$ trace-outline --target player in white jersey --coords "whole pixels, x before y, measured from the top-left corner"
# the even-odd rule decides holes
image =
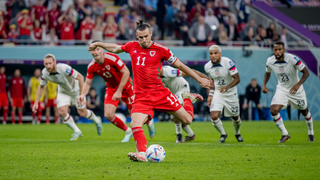
[[[284,125],[283,120],[279,113],[282,108],[286,108],[288,102],[289,100],[293,108],[297,108],[305,116],[305,120],[308,128],[308,135],[309,141],[315,141],[314,136],[313,126],[313,122],[311,114],[307,106],[307,101],[305,92],[302,84],[303,84],[310,74],[308,70],[298,57],[288,53],[285,53],[284,42],[277,42],[274,44],[273,51],[274,55],[268,58],[266,65],[266,71],[264,77],[262,92],[265,93],[269,93],[268,89],[266,85],[271,75],[271,71],[275,71],[274,72],[278,79],[278,83],[277,87],[276,92],[272,100],[270,109],[272,117],[276,125],[280,130],[282,132],[282,136],[278,143],[283,143],[290,138],[290,136]],[[298,71],[303,73],[302,77],[299,80]]]
[[[82,75],[68,65],[62,63],[56,64],[55,56],[51,54],[47,54],[44,58],[44,65],[45,67],[42,71],[41,81],[38,87],[36,100],[34,105],[32,109],[35,113],[38,109],[38,103],[44,89],[48,82],[49,81],[59,84],[58,85],[57,105],[59,114],[63,119],[65,124],[67,124],[74,132],[70,140],[76,140],[80,137],[82,137],[82,133],[75,123],[72,117],[68,114],[68,109],[70,105],[75,105],[80,116],[85,117],[93,121],[96,125],[98,135],[101,135],[102,127],[101,118],[96,116],[91,110],[87,110],[85,105],[80,105],[77,101],[84,84],[84,79]]]
[[[233,61],[226,57],[222,57],[221,49],[218,45],[214,45],[209,48],[210,61],[205,65],[205,70],[209,77],[214,80],[215,89],[210,91],[208,98],[208,104],[210,107],[210,113],[214,127],[219,131],[221,135],[219,143],[225,143],[227,135],[223,127],[222,122],[219,117],[224,108],[224,115],[232,119],[235,130],[235,136],[238,142],[242,142],[244,141],[240,133],[240,128],[241,120],[239,114],[239,102],[236,85],[240,82],[240,78],[236,67]]]
[[[181,105],[183,105],[183,101],[184,102],[182,97],[184,92],[190,92],[190,88],[189,83],[182,77],[188,75],[186,74],[181,71],[170,66],[163,66],[160,72],[161,79],[162,81],[171,92],[173,94],[177,97]],[[177,138],[176,143],[186,142],[194,140],[196,136],[195,135],[193,131],[190,127],[189,125],[182,125],[182,123],[175,117],[173,117],[173,121],[175,122]],[[202,96],[198,94],[193,94],[197,97],[197,101],[201,101],[203,100]],[[182,128],[187,134],[186,138],[182,141]],[[207,78],[205,75],[200,75],[203,74],[199,72],[194,70],[198,75],[202,77]]]

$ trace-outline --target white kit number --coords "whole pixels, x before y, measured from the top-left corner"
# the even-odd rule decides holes
[[[145,66],[145,61],[146,57],[144,57],[143,56],[141,65],[144,66]],[[136,65],[140,65],[140,57],[139,55],[138,60]]]

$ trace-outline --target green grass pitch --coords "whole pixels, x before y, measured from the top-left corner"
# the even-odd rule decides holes
[[[173,123],[156,123],[156,136],[152,140],[148,136],[148,132],[146,126],[144,129],[147,136],[148,145],[159,144],[163,146],[166,152],[166,157],[163,163],[130,162],[126,153],[135,151],[135,144],[132,138],[129,143],[120,143],[125,133],[111,124],[104,124],[104,131],[101,137],[97,135],[94,124],[78,124],[84,136],[77,141],[70,142],[72,131],[65,125],[12,125],[0,126],[0,179],[106,179],[210,179],[320,179],[320,144],[317,140],[320,129],[320,121],[315,121],[314,126],[316,142],[308,142],[307,129],[305,121],[286,121],[285,124],[292,138],[284,144],[278,144],[281,134],[273,122],[242,122],[241,133],[246,142],[242,143],[235,142],[233,124],[229,121],[224,121],[224,127],[228,134],[228,138],[225,144],[219,144],[218,141],[220,136],[214,127],[208,122],[195,122],[191,126],[196,134],[196,140],[189,143],[175,144],[175,127]]]

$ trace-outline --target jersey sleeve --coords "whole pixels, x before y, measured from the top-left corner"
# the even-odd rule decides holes
[[[104,56],[104,57],[108,62],[108,63],[112,65],[117,69],[121,70],[125,65],[125,64],[117,55],[109,53],[105,53]]]
[[[294,67],[300,71],[302,71],[305,67],[305,66],[299,58],[295,56],[293,56],[294,61],[293,59]]]
[[[163,58],[163,59],[173,65],[176,61],[177,59],[177,57],[173,54],[171,50],[165,47],[166,48],[163,48],[161,53],[162,53],[164,57]]]
[[[173,68],[169,66],[164,66],[163,69],[163,76],[166,77],[173,78],[177,77],[181,77],[182,75],[181,71],[177,69]]]
[[[28,82],[28,87],[31,87],[32,85],[32,78],[30,78]]]
[[[238,71],[233,61],[231,60],[229,60],[228,65],[229,72],[231,76],[238,73]]]
[[[86,78],[91,79],[93,79],[94,75],[94,70],[93,69],[94,67],[93,66],[94,62],[92,62],[88,65],[87,69],[87,73]]]
[[[129,53],[130,49],[130,47],[132,47],[133,42],[132,41],[127,43],[126,44],[121,46],[121,50],[125,51],[125,52]]]
[[[63,69],[62,70],[63,73],[68,76],[72,76],[72,77],[76,78],[78,74],[79,73],[70,66],[66,64],[61,64]]]
[[[48,80],[45,78],[43,74],[42,73],[40,80],[40,85],[42,86],[46,86],[48,84]]]
[[[267,60],[266,67],[266,71],[267,73],[271,73],[272,71],[272,70],[269,65]]]

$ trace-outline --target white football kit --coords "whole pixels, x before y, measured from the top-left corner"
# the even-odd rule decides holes
[[[277,87],[276,92],[272,100],[271,105],[275,104],[282,105],[284,110],[287,106],[288,100],[290,101],[293,109],[296,108],[300,110],[303,110],[307,108],[307,102],[306,95],[302,84],[296,93],[297,94],[290,94],[289,92],[292,87],[298,83],[300,79],[298,75],[298,71],[304,70],[305,66],[298,57],[288,53],[284,53],[284,62],[277,62],[275,56],[272,56],[267,59],[266,68],[266,72],[271,73],[272,70],[278,78],[278,83]]]
[[[238,73],[237,69],[233,61],[226,57],[221,57],[221,60],[219,65],[213,65],[211,61],[205,64],[205,71],[212,80],[213,78],[215,85],[215,89],[212,101],[211,100],[210,111],[221,111],[221,113],[224,107],[224,115],[228,117],[232,117],[240,115],[239,114],[239,101],[237,91],[237,87],[235,86],[231,88],[226,92],[222,94],[220,91],[221,87],[229,85],[233,80],[234,78],[231,76]]]
[[[162,67],[163,71],[163,76],[162,74],[161,79],[166,86],[167,87],[168,87],[172,94],[176,94],[175,95],[178,99],[181,105],[183,104],[183,97],[182,99],[181,94],[186,91],[189,92],[190,92],[190,87],[188,82],[182,77],[182,73],[181,71],[170,66],[164,66]]]
[[[75,105],[78,109],[82,109],[86,106],[84,105],[80,106],[77,102],[78,97],[80,94],[79,83],[77,79],[76,78],[78,74],[78,72],[69,66],[69,65],[61,63],[56,64],[57,71],[56,73],[52,73],[48,72],[46,68],[43,69],[41,78],[40,85],[44,86],[48,84],[48,81],[54,82],[54,83],[58,84],[57,105],[58,108],[62,106],[69,105]]]

